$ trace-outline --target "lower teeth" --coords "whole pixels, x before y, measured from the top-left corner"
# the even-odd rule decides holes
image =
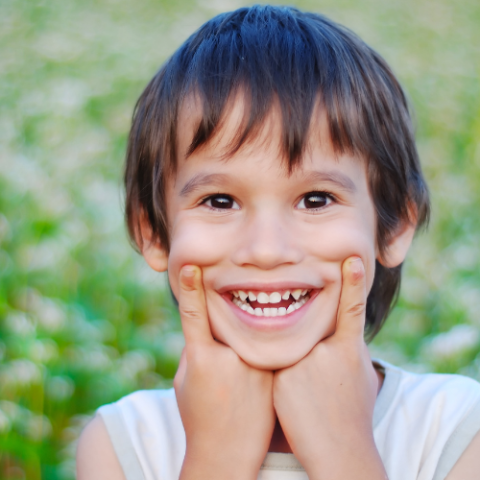
[[[305,304],[309,297],[306,295],[290,305],[288,308],[283,307],[277,308],[254,308],[246,302],[242,301],[238,298],[233,297],[232,302],[240,308],[245,311],[252,315],[259,316],[272,317],[279,316],[283,316],[292,312],[300,308]]]

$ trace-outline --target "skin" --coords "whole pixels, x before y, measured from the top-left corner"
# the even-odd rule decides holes
[[[187,451],[180,478],[184,480],[192,478],[226,478],[255,479],[266,453],[272,434],[276,413],[292,450],[305,468],[310,479],[333,478],[383,479],[387,478],[373,440],[372,418],[377,389],[377,379],[363,341],[363,323],[366,298],[365,273],[361,259],[355,257],[346,261],[343,268],[344,286],[335,334],[317,345],[310,353],[294,366],[273,372],[250,367],[229,348],[215,342],[207,321],[205,297],[200,281],[201,273],[198,267],[187,266],[182,269],[182,283],[181,298],[188,298],[186,303],[196,307],[182,312],[183,326],[186,336],[186,348],[174,384],[187,438]],[[349,458],[348,462],[338,462],[340,458]],[[220,369],[214,367],[220,363],[226,367]],[[239,466],[233,474],[231,465]],[[211,456],[220,449],[223,454]],[[191,386],[199,382],[198,389]]]
[[[288,175],[279,148],[281,125],[275,107],[256,137],[234,154],[225,159],[243,117],[243,102],[236,98],[213,141],[185,158],[199,113],[195,101],[185,102],[179,124],[184,126],[184,134],[179,139],[179,165],[176,175],[167,182],[167,207],[171,247],[170,252],[153,239],[146,223],[139,232],[144,258],[155,271],[168,270],[171,286],[177,298],[186,342],[174,385],[188,445],[180,479],[255,479],[267,451],[293,451],[306,470],[310,479],[386,479],[386,474],[373,439],[372,414],[381,379],[375,372],[363,339],[366,298],[373,282],[375,259],[391,267],[403,262],[416,227],[407,223],[395,232],[385,253],[376,248],[375,211],[368,187],[365,161],[347,154],[336,155],[329,140],[325,120],[319,112],[315,126],[315,141],[311,141],[299,167]],[[260,328],[244,323],[230,300],[232,289],[272,291],[300,284],[312,290],[311,299],[298,312],[298,320],[280,329],[272,327]],[[99,416],[83,432],[78,449],[78,480],[99,478],[124,479]],[[469,447],[447,479],[474,479],[466,473],[479,456],[469,453]],[[320,207],[311,208],[314,191]]]
[[[371,288],[374,275],[375,259],[380,257],[376,247],[376,216],[368,186],[365,161],[350,155],[337,156],[331,144],[324,115],[320,115],[315,134],[318,140],[309,144],[301,166],[288,175],[280,149],[281,127],[279,116],[271,113],[256,138],[225,160],[243,117],[243,104],[240,99],[234,102],[217,135],[206,146],[185,158],[199,115],[194,102],[187,103],[182,111],[180,123],[188,134],[179,137],[179,166],[174,180],[167,184],[167,204],[171,249],[167,252],[157,243],[151,242],[147,225],[143,230],[143,254],[149,264],[158,271],[168,270],[169,278],[174,294],[178,298],[179,272],[182,266],[189,264],[201,267],[209,320],[214,338],[233,349],[246,363],[257,368],[274,370],[296,364],[321,340],[334,332],[341,287],[341,265],[346,258],[354,255],[360,257],[365,265],[367,290]],[[246,327],[222,295],[234,289],[270,291],[297,285],[311,289],[315,296],[301,320],[288,329],[262,331]],[[397,265],[403,260],[414,232],[414,226],[406,225],[391,243],[387,258],[381,259],[384,264]],[[305,195],[315,191],[320,192],[325,205],[318,209],[305,208]],[[220,193],[225,200],[230,199],[232,208],[213,209],[211,196]]]

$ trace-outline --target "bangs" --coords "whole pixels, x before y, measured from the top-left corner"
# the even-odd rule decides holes
[[[243,119],[229,153],[233,154],[248,140],[257,135],[267,116],[275,106],[280,110],[282,124],[281,147],[290,171],[298,164],[306,147],[314,112],[322,111],[326,114],[331,141],[336,152],[341,154],[346,151],[369,158],[387,155],[395,139],[383,125],[389,119],[398,126],[405,123],[405,118],[399,119],[398,100],[406,107],[406,102],[401,89],[384,61],[350,31],[319,15],[303,13],[291,8],[256,6],[217,16],[190,37],[165,66],[163,72],[170,87],[165,92],[165,99],[174,108],[177,119],[183,102],[193,94],[198,102],[201,112],[187,155],[209,142],[218,131],[232,99],[241,93],[245,106]],[[176,150],[170,157],[172,168],[176,169]],[[181,125],[177,127],[175,134],[181,134]],[[316,109],[316,102],[322,108]]]

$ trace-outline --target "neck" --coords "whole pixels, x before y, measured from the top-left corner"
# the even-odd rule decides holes
[[[277,417],[274,430],[268,452],[287,453],[293,453],[287,440],[285,436]]]

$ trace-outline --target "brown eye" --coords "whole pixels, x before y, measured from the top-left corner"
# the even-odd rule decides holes
[[[330,204],[332,200],[329,194],[321,192],[310,192],[303,197],[297,205],[297,208],[302,209],[317,209],[322,208]]]
[[[222,195],[218,195],[210,196],[205,200],[204,204],[214,209],[220,209],[224,210],[229,209],[239,209],[238,205],[233,199],[233,198],[227,195]]]

